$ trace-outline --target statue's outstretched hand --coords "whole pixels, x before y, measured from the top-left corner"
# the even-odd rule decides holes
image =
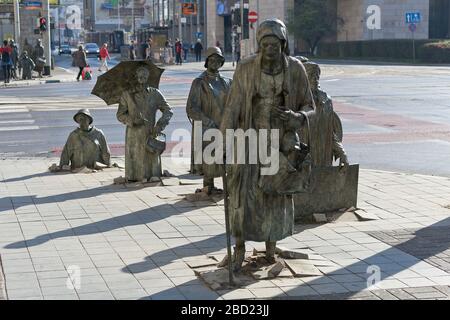
[[[285,107],[283,107],[280,106],[275,108],[274,109],[275,116],[279,117],[282,121],[286,121],[287,122],[293,120],[298,120],[302,119],[303,115],[301,113],[297,113]]]

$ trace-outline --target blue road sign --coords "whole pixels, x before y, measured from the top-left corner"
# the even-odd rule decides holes
[[[409,12],[411,13],[406,13],[405,18],[406,16],[406,22],[407,24],[416,23],[420,23],[421,21],[421,13],[419,12]]]
[[[195,34],[196,38],[200,38],[200,40],[203,36],[203,33],[201,32],[196,32]]]

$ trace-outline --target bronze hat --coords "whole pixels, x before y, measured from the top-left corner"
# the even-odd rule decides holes
[[[218,47],[209,47],[206,52],[206,55],[205,68],[207,68],[208,58],[215,54],[221,57],[223,60],[222,66],[224,65],[225,59],[220,48]]]
[[[88,123],[92,125],[93,119],[91,115],[89,110],[87,109],[80,109],[74,116],[74,118],[73,116],[74,121],[78,123],[78,121],[76,119],[77,116],[81,114],[82,114],[88,117],[90,122]]]

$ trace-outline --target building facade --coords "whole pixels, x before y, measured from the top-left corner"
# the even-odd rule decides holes
[[[450,2],[447,0],[334,0],[330,2],[337,7],[337,17],[339,22],[337,30],[337,41],[365,41],[385,39],[410,39],[414,36],[415,39],[420,39],[449,38],[450,30]],[[407,15],[408,13],[413,14],[418,13],[421,21],[414,23],[414,27],[410,27],[412,21]],[[411,33],[414,29],[414,35]]]

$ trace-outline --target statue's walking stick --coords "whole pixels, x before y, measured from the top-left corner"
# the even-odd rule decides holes
[[[229,282],[230,286],[234,286],[233,276],[231,246],[231,234],[229,216],[229,210],[228,199],[229,199],[227,183],[226,174],[226,164],[223,168],[222,178],[223,182],[224,198],[225,220],[226,229],[227,247],[228,262],[229,276]]]

